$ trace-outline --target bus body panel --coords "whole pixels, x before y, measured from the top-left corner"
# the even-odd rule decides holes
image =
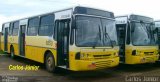
[[[4,36],[2,34],[1,39],[1,50],[4,51]]]
[[[14,50],[14,54],[18,56],[19,54],[18,39],[18,36],[12,36],[12,42],[11,42],[13,46]]]
[[[125,59],[126,59],[125,63],[128,64],[134,64],[149,63],[153,63],[158,60],[159,55],[158,54],[158,47],[156,46],[134,46],[126,45],[126,50],[125,54],[126,52]],[[136,50],[136,55],[132,55],[133,50]]]
[[[116,57],[112,58],[106,59],[96,60],[92,61],[94,60],[87,60],[89,61],[85,60],[72,60],[72,62],[70,66],[71,66],[71,69],[69,70],[80,71],[95,70],[108,68],[118,66],[119,64],[119,57]]]
[[[84,71],[91,70],[102,69],[111,67],[115,67],[115,66],[119,65],[119,59],[118,55],[116,57],[115,54],[118,54],[119,51],[119,49],[117,48],[113,48],[115,49],[110,48],[110,47],[106,49],[102,47],[103,48],[95,48],[97,49],[89,48],[83,48],[85,47],[79,48],[73,48],[75,47],[71,48],[72,49],[74,49],[70,51],[70,57],[69,55],[70,61],[69,59],[70,63],[70,66],[71,70],[77,71],[81,71],[79,70]],[[80,60],[75,59],[75,54],[76,56],[77,52],[81,52],[79,53],[82,54],[86,56],[88,55],[88,57],[81,58]],[[74,51],[76,52],[73,52]]]
[[[8,53],[10,53],[10,52],[11,48],[10,50],[12,43],[12,36],[9,35],[8,38]]]
[[[52,48],[47,48],[32,46],[26,46],[26,58],[36,61],[42,63],[44,63],[44,58],[46,50],[47,51],[51,51],[49,52],[53,53],[53,57],[55,58],[55,64],[57,59],[56,58],[56,50]],[[39,52],[34,52],[37,51]],[[34,53],[36,54],[31,54]]]
[[[56,42],[52,39],[49,40],[48,37],[44,36],[26,36],[26,58],[28,58],[34,60],[38,62],[44,63],[44,55],[47,50],[51,51],[52,52],[56,62],[57,59],[55,58],[57,58],[56,55]]]

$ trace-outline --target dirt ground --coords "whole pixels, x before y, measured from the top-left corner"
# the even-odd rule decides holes
[[[154,64],[150,64],[134,65],[127,65],[121,64],[118,66],[111,69],[107,69],[95,71],[81,72],[75,72],[67,70],[61,69],[59,69],[59,72],[55,73],[50,73],[47,71],[45,69],[43,65],[43,64],[38,63],[30,60],[18,57],[15,59],[11,59],[9,56],[5,55],[0,55],[0,82],[6,82],[4,79],[5,78],[15,78],[19,79],[13,82],[159,82],[160,82],[160,63],[158,62]],[[40,69],[36,71],[30,71],[20,70],[12,71],[14,70],[9,70],[9,65],[19,65],[23,66],[28,65],[33,65],[40,66]],[[150,77],[152,78],[148,80],[144,80],[145,77]],[[7,81],[10,82],[12,82],[13,81]]]

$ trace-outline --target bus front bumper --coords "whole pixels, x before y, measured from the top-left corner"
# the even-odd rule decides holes
[[[74,64],[71,65],[74,65],[70,67],[72,67],[71,70],[76,71],[84,71],[95,70],[108,68],[117,66],[118,64],[119,66],[119,57],[116,57],[107,59],[93,60],[75,60]]]
[[[131,59],[127,61],[126,60],[126,64],[138,64],[149,63],[153,63],[157,61],[158,61],[159,57],[159,55],[154,55],[150,56],[132,56],[132,59]],[[131,60],[132,60],[132,61],[131,62]]]

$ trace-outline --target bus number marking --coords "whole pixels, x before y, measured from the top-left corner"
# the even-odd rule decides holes
[[[47,40],[46,43],[46,45],[52,46],[53,44],[52,40]]]
[[[62,15],[61,18],[66,18],[70,17],[69,13],[68,15]]]

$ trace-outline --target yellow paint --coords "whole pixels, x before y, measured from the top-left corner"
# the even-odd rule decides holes
[[[128,64],[136,64],[147,63],[151,63],[157,61],[159,57],[158,50],[158,46],[136,46],[126,45],[126,50],[125,55],[126,53],[125,58],[125,63]],[[133,56],[135,55],[132,55],[132,51],[135,50],[137,51],[137,55]],[[144,52],[153,52],[153,54],[149,55],[144,54]]]
[[[1,50],[4,51],[4,42],[1,42]]]
[[[1,39],[1,48],[4,52],[4,36],[2,34]],[[7,42],[8,47],[7,45],[8,49],[7,52],[10,53],[10,47],[11,43],[10,45],[11,40],[9,39],[12,37],[8,36],[8,44]]]
[[[4,35],[1,35],[1,50],[4,51]]]
[[[8,36],[8,53],[10,53],[10,48],[12,44],[12,36]]]
[[[44,63],[44,55],[47,50],[51,51],[53,55],[53,57],[55,58],[55,62],[57,59],[56,52],[55,47],[56,49],[56,41],[52,40],[54,39],[50,40],[47,38],[49,37],[43,36],[26,36],[26,48],[25,46],[26,54],[26,58],[31,59],[38,62]],[[52,45],[46,45],[46,41],[48,41],[48,40],[53,43]]]
[[[70,48],[75,50],[70,50],[69,60],[70,70],[79,71],[95,70],[107,68],[114,67],[118,65],[119,63],[119,57],[114,55],[114,53],[117,53],[118,54],[119,49],[115,48],[96,48],[94,49],[90,47],[91,48],[79,48],[74,46]],[[88,54],[89,56],[82,58],[82,57],[78,60],[75,59],[75,56],[77,52],[80,52],[80,55],[86,55]],[[110,56],[106,57],[93,57],[96,55],[108,55],[106,54],[110,54]],[[93,64],[95,64],[95,67],[91,68],[89,66]],[[74,47],[76,48],[73,48]]]
[[[53,49],[53,48],[52,49],[49,49],[50,48],[34,47],[34,46],[27,46],[25,48],[26,49],[26,55],[25,56],[27,58],[35,61],[34,61],[41,62],[41,63],[44,63],[44,55],[46,50],[47,51],[47,50],[51,51],[53,53],[53,56],[55,58],[55,61],[57,60],[57,56],[56,56],[56,50]],[[56,63],[56,62],[55,63]]]
[[[107,68],[117,66],[119,63],[119,57],[115,54],[118,54],[119,50],[119,47],[117,46],[113,48],[111,47],[97,47],[94,49],[91,47],[76,47],[74,44],[73,46],[69,46],[69,70],[80,71],[94,70]],[[44,56],[46,51],[48,51],[52,52],[54,59],[55,57],[55,63],[57,67],[57,52],[56,48],[57,42],[53,40],[53,38],[52,37],[40,36],[26,36],[25,39],[25,58],[29,59],[42,63],[44,63]],[[9,36],[8,39],[8,52],[10,52],[10,46],[12,45],[14,49],[15,55],[20,56],[22,56],[19,53],[18,36]],[[76,61],[75,56],[77,52],[80,52],[81,54],[88,55],[89,53],[89,56],[87,57],[81,57],[81,59],[77,60]],[[109,56],[105,57],[101,56],[102,55],[108,55],[106,54],[110,54]],[[100,56],[96,57],[93,57],[96,55],[100,55]],[[95,64],[95,68],[94,65],[92,68],[92,64]],[[4,48],[4,45],[2,45],[0,46]],[[2,40],[1,44],[3,42]]]

